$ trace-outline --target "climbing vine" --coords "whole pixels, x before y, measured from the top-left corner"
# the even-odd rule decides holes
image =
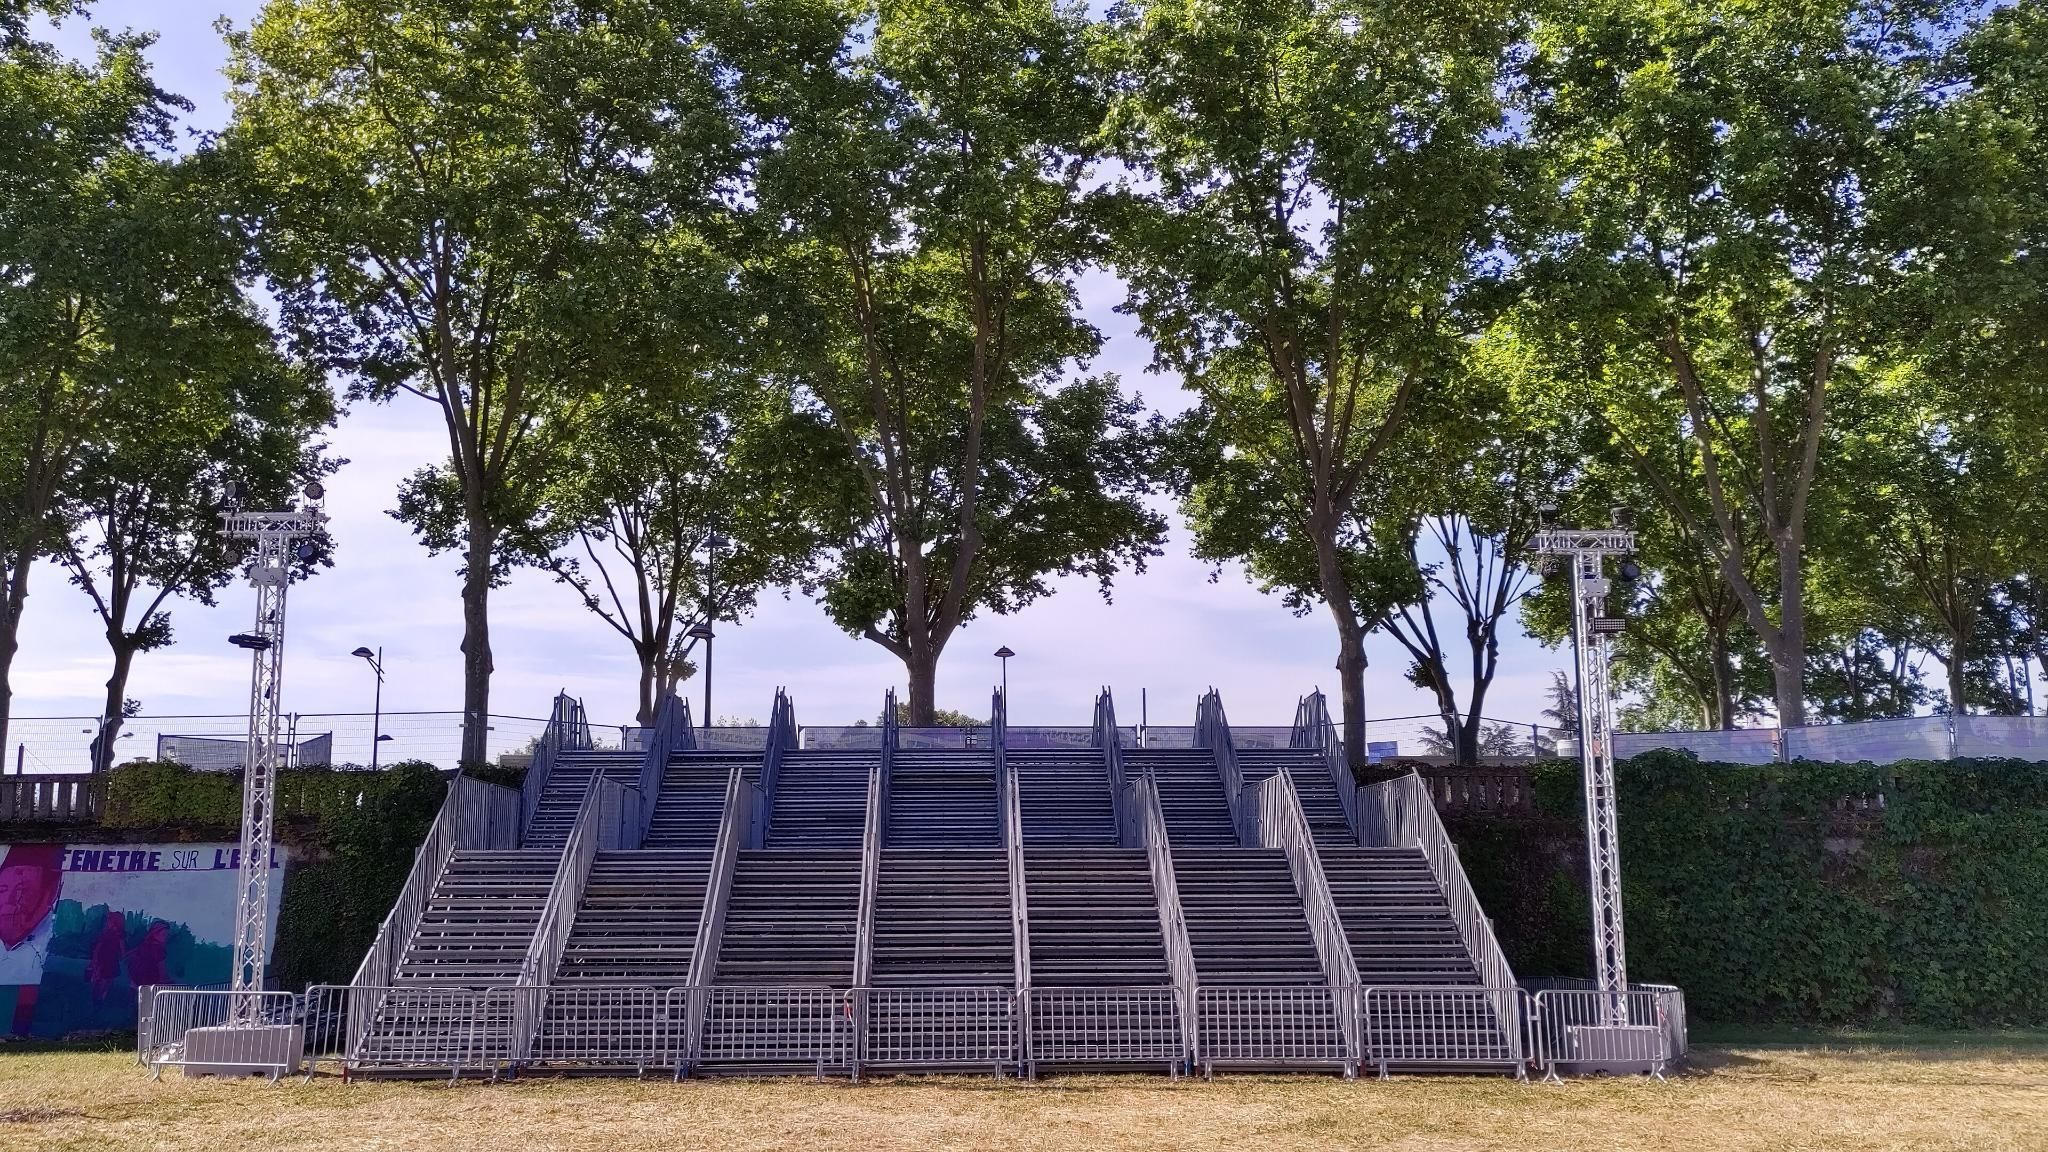
[[[2048,828],[2048,765],[2010,760],[1742,765],[1702,763],[1685,754],[1659,751],[1617,766],[1630,977],[1679,984],[1694,1014],[1704,1020],[1828,1024],[1888,1022],[1941,1027],[2048,1024]],[[1576,765],[1554,761],[1534,767],[1535,815],[1511,817],[1473,813],[1450,821],[1467,870],[1519,975],[1586,975],[1589,963],[1583,834]]]

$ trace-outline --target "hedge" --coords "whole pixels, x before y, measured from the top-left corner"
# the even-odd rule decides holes
[[[1713,1021],[1795,1024],[1901,1024],[1936,1027],[2048,1025],[2048,764],[2009,760],[1741,765],[1697,762],[1690,754],[1657,751],[1616,766],[1630,978],[1681,985],[1694,1016]],[[1467,869],[1519,976],[1586,975],[1590,960],[1582,811],[1576,763],[1550,761],[1532,768],[1537,814],[1529,818],[1467,813],[1447,821]]]
[[[282,771],[277,777],[276,839],[293,850],[280,901],[271,971],[279,987],[294,989],[318,982],[346,982],[366,952],[412,866],[414,855],[439,808],[447,785],[437,767],[410,760],[374,773],[309,769]],[[111,774],[103,826],[185,840],[238,837],[241,816],[242,774],[194,770],[173,762],[136,762],[117,766]]]

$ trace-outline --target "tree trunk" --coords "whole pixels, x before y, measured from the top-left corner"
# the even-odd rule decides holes
[[[1803,541],[1798,535],[1790,534],[1779,543],[1778,551],[1780,620],[1774,635],[1766,632],[1765,639],[1773,668],[1774,690],[1781,728],[1799,727],[1807,723],[1804,700],[1805,644],[1803,602]]]
[[[135,652],[133,645],[122,638],[110,633],[109,640],[113,656],[113,669],[106,683],[106,695],[100,730],[93,743],[93,770],[98,773],[108,772],[115,759],[114,751],[124,719],[126,683],[129,677]]]
[[[636,645],[636,654],[639,659],[639,705],[635,723],[642,727],[651,727],[655,722],[655,710],[657,670],[656,666],[660,659],[660,650]]]
[[[1966,634],[1953,628],[1949,631],[1951,642],[1946,666],[1950,711],[1951,715],[1960,716],[1969,714],[1966,693],[1968,650],[1968,640]]]
[[[904,659],[908,678],[907,727],[934,727],[936,720],[935,691],[936,666],[939,653],[929,640],[913,644],[911,653]]]
[[[1726,731],[1735,728],[1733,713],[1733,672],[1726,625],[1710,623],[1707,630],[1711,657],[1712,696],[1709,706],[1708,727]]]
[[[468,544],[462,596],[464,631],[461,647],[464,670],[464,718],[460,760],[464,764],[483,764],[486,760],[490,678],[493,670],[488,621],[488,597],[491,585],[494,530],[477,509],[472,508],[468,523]]]
[[[1364,645],[1365,632],[1350,594],[1347,580],[1342,570],[1333,525],[1311,521],[1310,530],[1314,538],[1318,562],[1318,577],[1325,602],[1338,630],[1340,643],[1337,664],[1341,702],[1344,759],[1355,774],[1367,763],[1365,733],[1366,713],[1363,679],[1367,663]]]
[[[0,757],[12,751],[8,741],[11,715],[11,665],[19,646],[19,626],[27,592],[27,580],[32,567],[32,557],[25,552],[15,558],[7,573],[4,592],[0,592]]]

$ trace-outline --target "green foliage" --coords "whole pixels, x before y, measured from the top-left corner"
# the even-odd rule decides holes
[[[1087,59],[1094,30],[1077,4],[1039,0],[999,5],[933,0],[929,2],[810,6],[812,20],[784,25],[796,44],[760,46],[745,68],[760,79],[755,116],[777,127],[757,170],[761,243],[753,277],[774,321],[763,337],[801,405],[835,431],[845,450],[821,463],[846,469],[863,495],[859,515],[812,583],[836,625],[882,646],[906,664],[911,716],[930,722],[937,660],[957,630],[981,612],[1010,613],[1050,593],[1055,575],[1091,575],[1106,592],[1116,572],[1157,552],[1165,521],[1143,502],[1151,471],[1151,439],[1139,405],[1110,377],[1072,378],[1100,348],[1101,336],[1080,314],[1077,278],[1099,252],[1099,226],[1084,196],[1105,94]],[[793,52],[806,67],[787,71]]]
[[[278,918],[272,972],[283,988],[298,988],[313,982],[346,982],[368,948],[410,870],[416,852],[440,806],[447,786],[442,771],[425,761],[403,761],[373,773],[305,769],[279,773],[276,817],[277,839],[292,851]],[[113,768],[103,826],[180,840],[234,839],[238,836],[242,797],[242,774],[198,771],[174,762],[133,762]],[[522,772],[498,770],[494,782],[517,788]]]
[[[1694,1014],[1715,1021],[1833,1024],[1883,1022],[1928,1026],[2040,1025],[2048,1020],[2048,903],[2048,765],[2006,760],[1841,764],[1706,765],[1686,754],[1654,752],[1619,764],[1622,853],[1631,979],[1680,984]],[[1466,817],[1452,822],[1463,862],[1520,976],[1583,975],[1589,959],[1582,828],[1576,764],[1552,760],[1532,769],[1539,815],[1530,820]]]

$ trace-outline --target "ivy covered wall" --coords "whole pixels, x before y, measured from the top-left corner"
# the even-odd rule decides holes
[[[1679,984],[1695,1017],[1706,1021],[1838,1024],[1887,1022],[1938,1027],[2048,1024],[2048,764],[2001,760],[1844,764],[1801,762],[1761,765],[1704,764],[1681,752],[1642,755],[1617,766],[1630,978]],[[1549,761],[1532,769],[1537,812],[1526,816],[1472,814],[1446,820],[1473,883],[1519,976],[1587,975],[1590,962],[1582,812],[1576,763]]]

